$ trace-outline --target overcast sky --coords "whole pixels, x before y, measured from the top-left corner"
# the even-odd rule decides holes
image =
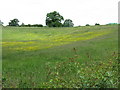
[[[93,25],[96,23],[104,24],[111,23],[117,23],[118,21],[118,1],[120,0],[1,0],[0,3],[0,19],[3,23],[4,21],[4,25],[7,25],[10,20],[15,18],[19,18],[17,19],[21,22],[19,24],[23,23],[22,22],[26,24],[41,24],[45,25],[46,14],[50,12],[55,11],[59,12],[64,18],[65,19],[71,19],[73,22],[75,26],[81,25],[85,25],[88,24]]]

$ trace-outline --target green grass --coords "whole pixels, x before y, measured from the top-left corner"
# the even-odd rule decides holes
[[[78,87],[72,84],[75,84],[75,81],[70,85],[72,86],[66,84],[66,86],[64,85],[58,86],[61,82],[56,81],[52,78],[54,78],[54,74],[48,76],[49,70],[50,68],[50,72],[55,73],[56,71],[61,73],[65,70],[62,65],[61,67],[62,68],[62,72],[61,69],[52,69],[56,67],[57,67],[57,63],[61,63],[66,62],[69,60],[75,60],[75,61],[80,63],[80,67],[83,63],[83,67],[76,68],[75,70],[79,70],[84,67],[84,70],[88,64],[88,66],[90,65],[98,62],[106,63],[111,59],[114,64],[114,62],[116,57],[113,57],[112,54],[117,54],[118,52],[118,34],[117,25],[109,25],[105,26],[90,26],[84,27],[62,28],[41,28],[13,27],[3,27],[3,33],[2,31],[3,36],[2,41],[3,57],[2,55],[3,60],[2,62],[3,66],[2,70],[3,74],[3,87],[13,88],[18,87],[18,88],[29,87],[33,88],[34,87],[38,88],[41,87],[69,87]],[[74,74],[69,76],[68,74],[66,75],[70,78],[75,77]],[[67,81],[63,75],[58,75],[58,77],[62,77],[63,79]],[[54,80],[55,82],[51,84],[50,80]],[[66,68],[69,69],[70,67],[65,64]],[[108,66],[105,64],[103,66],[103,72],[104,70],[104,66]],[[95,67],[93,64],[94,68],[96,71],[96,65]],[[73,79],[76,80],[80,80],[77,78]],[[112,86],[117,87],[116,83],[115,86],[114,85]],[[88,73],[87,71],[83,73]],[[47,68],[49,65],[49,69]],[[94,84],[93,86],[90,87],[94,87]],[[56,86],[51,86],[54,85]]]

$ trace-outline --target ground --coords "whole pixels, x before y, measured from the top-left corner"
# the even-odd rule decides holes
[[[3,87],[9,87],[13,88],[18,87],[50,87],[97,87],[94,85],[99,82],[99,78],[92,86],[88,85],[92,82],[88,81],[93,79],[87,79],[87,84],[84,84],[87,86],[82,85],[78,86],[74,83],[76,82],[70,82],[73,83],[67,86],[63,85],[63,84],[59,86],[61,78],[63,78],[64,81],[68,83],[68,79],[64,76],[62,72],[66,72],[75,68],[75,72],[71,71],[67,74],[66,74],[69,78],[76,77],[72,80],[77,82],[78,79],[80,81],[76,75],[81,76],[80,73],[76,74],[77,72],[81,70],[85,74],[84,77],[87,77],[87,74],[93,71],[94,73],[100,71],[98,70],[103,70],[105,73],[107,69],[109,73],[113,70],[106,67],[111,67],[116,66],[115,61],[117,57],[118,49],[118,34],[117,25],[102,25],[98,26],[83,26],[79,27],[61,28],[51,28],[43,27],[39,28],[35,27],[3,27],[2,32],[3,36],[2,41],[2,56],[3,60],[2,62],[3,66],[2,70],[3,74]],[[110,79],[112,83],[113,84],[106,84],[106,87],[117,87],[117,81],[116,83],[117,78],[112,77],[112,79]],[[91,74],[89,75],[94,75],[94,77],[101,77],[105,74],[101,74],[102,76],[96,74]],[[56,80],[54,76],[56,72],[58,76]],[[59,66],[57,65],[60,64],[60,69],[55,69]],[[82,68],[84,69],[89,68],[88,71],[84,70],[82,70]],[[101,64],[101,67],[98,67],[98,64]],[[49,72],[54,73],[48,75]],[[108,64],[108,62],[110,62],[113,64]],[[113,76],[116,74],[112,72]],[[69,64],[63,64],[67,62]],[[92,67],[88,65],[92,65],[94,67]],[[71,75],[70,74],[70,73],[75,73]],[[73,62],[73,63],[68,62],[70,61]],[[77,63],[75,65],[75,62],[79,62]],[[65,65],[67,69],[64,68]],[[100,86],[102,84],[99,84],[99,88]],[[79,67],[74,67],[74,66],[78,66]],[[73,65],[73,66],[69,66],[69,65]],[[102,73],[101,71],[99,72]]]

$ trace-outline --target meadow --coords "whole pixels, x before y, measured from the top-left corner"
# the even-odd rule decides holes
[[[117,25],[99,25],[97,26],[90,26],[72,27],[68,28],[62,27],[62,28],[34,27],[3,27],[2,32],[2,42],[0,42],[2,45],[2,74],[3,88],[62,88],[60,87],[67,88],[76,88],[93,87],[102,88],[100,87],[107,88],[117,88],[118,86],[118,76],[119,78],[118,71],[118,29]]]

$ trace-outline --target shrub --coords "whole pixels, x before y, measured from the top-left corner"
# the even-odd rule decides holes
[[[79,62],[78,62],[73,58],[69,60],[64,62],[59,63],[58,62],[54,68],[51,68],[48,64],[47,67],[47,79],[46,77],[47,82],[43,83],[44,87],[57,88],[91,88],[89,87],[96,88],[117,88],[118,82],[118,70],[117,65],[118,67],[117,58],[115,57],[110,59],[103,62],[102,61],[96,62],[92,62],[91,64],[86,63],[82,64]]]
[[[95,25],[101,25],[99,23],[95,23]]]
[[[36,24],[32,25],[30,24],[26,25],[22,24],[21,27],[43,27],[43,25],[41,24]]]
[[[66,19],[63,24],[63,27],[73,27],[74,25],[71,19]]]
[[[86,26],[91,26],[88,24],[86,24]]]

